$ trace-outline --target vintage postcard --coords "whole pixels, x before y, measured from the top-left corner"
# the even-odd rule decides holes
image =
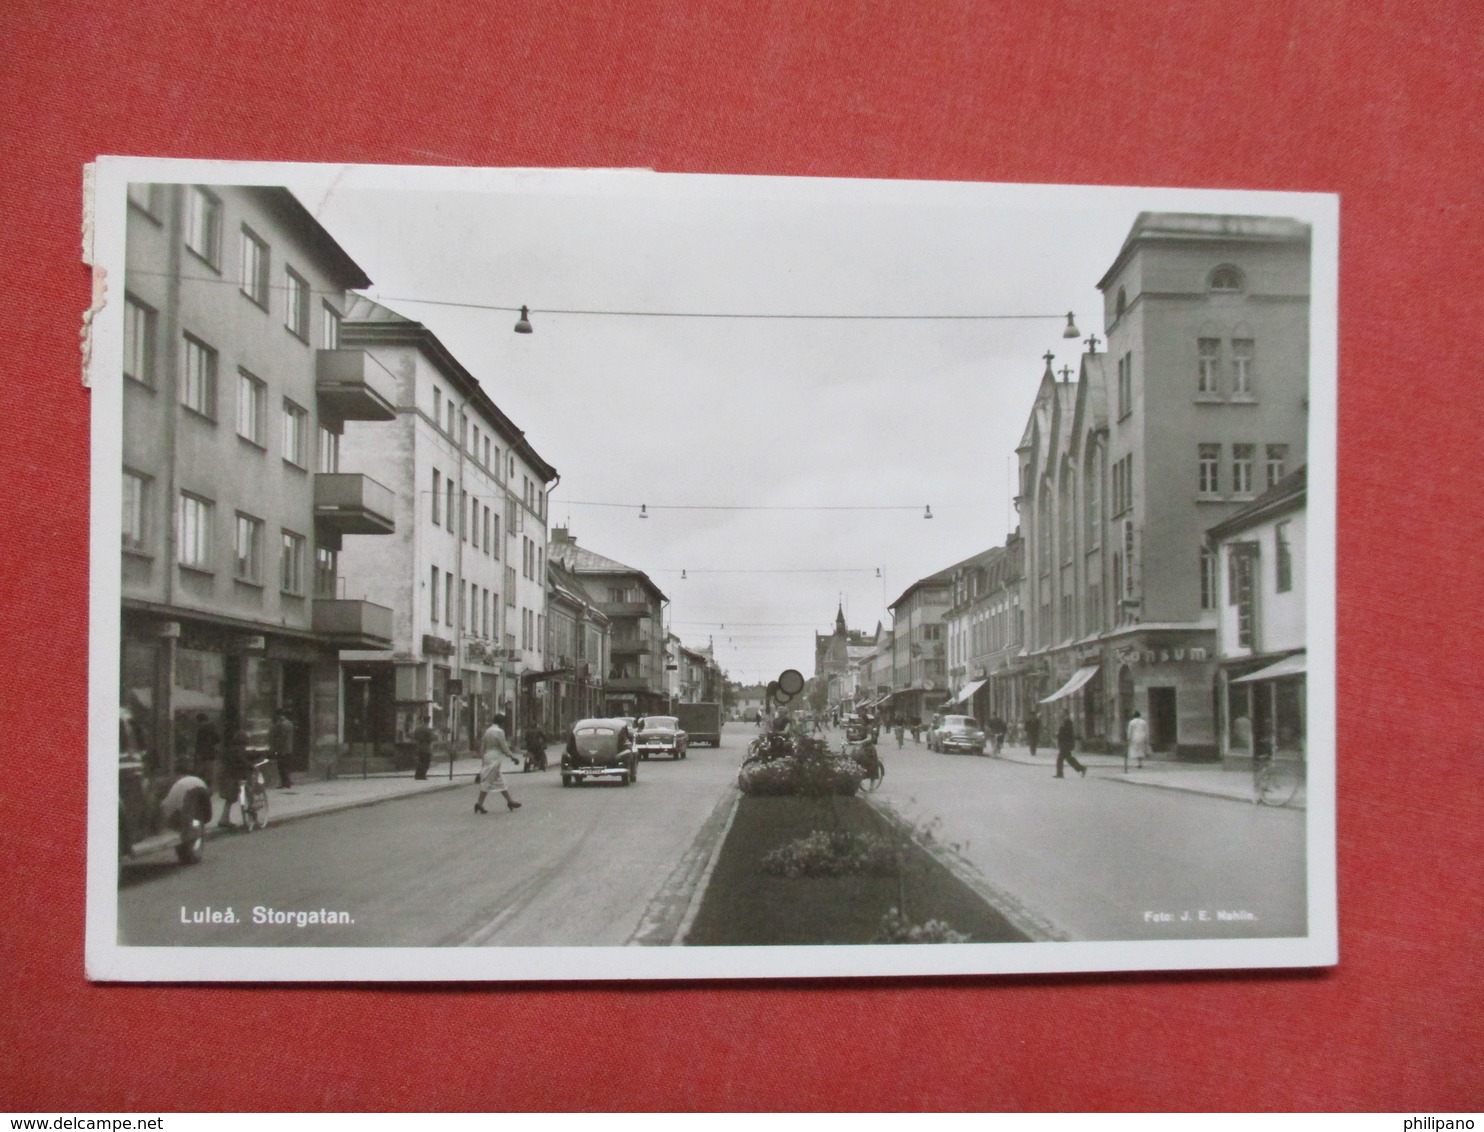
[[[1313,966],[1335,963],[1335,569],[1338,199],[1297,193],[671,175],[629,170],[502,170],[255,164],[108,157],[90,167],[84,255],[96,274],[85,370],[93,405],[87,974],[122,981],[678,980]]]

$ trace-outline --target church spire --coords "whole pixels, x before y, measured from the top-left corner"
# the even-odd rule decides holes
[[[845,616],[843,612],[843,604],[837,605],[837,616],[835,620],[835,631],[836,635],[846,635],[847,631]]]

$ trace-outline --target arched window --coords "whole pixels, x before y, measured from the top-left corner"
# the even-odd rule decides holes
[[[1228,264],[1219,266],[1212,271],[1208,283],[1208,289],[1214,293],[1236,293],[1244,290],[1244,280],[1241,271],[1233,265]]]

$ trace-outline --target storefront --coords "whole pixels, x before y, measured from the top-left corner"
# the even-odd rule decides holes
[[[1306,718],[1306,651],[1300,651],[1274,660],[1272,656],[1223,667],[1218,683],[1219,710],[1223,722],[1222,753],[1225,760],[1249,761],[1255,754],[1302,759],[1305,754]]]

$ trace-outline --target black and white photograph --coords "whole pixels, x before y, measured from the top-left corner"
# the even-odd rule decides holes
[[[96,283],[85,351],[92,406],[88,975],[119,981],[453,981],[778,978],[1323,966],[1336,962],[1334,650],[1338,198],[1310,193],[690,175],[631,170],[468,169],[211,162],[115,157],[92,166],[82,243]]]

